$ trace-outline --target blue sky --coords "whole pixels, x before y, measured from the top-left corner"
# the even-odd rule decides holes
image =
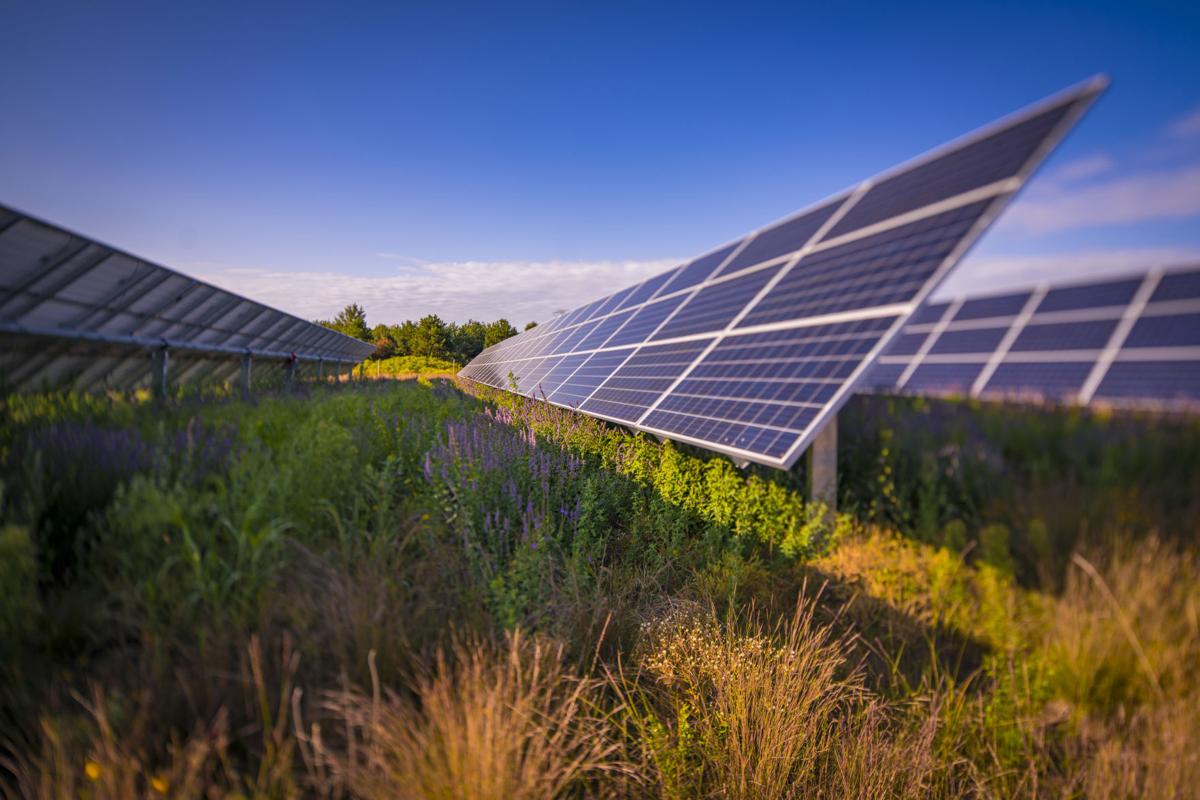
[[[8,3],[0,30],[5,109],[0,118],[0,201],[309,317],[328,315],[349,301],[363,302],[373,323],[437,313],[447,320],[507,315],[520,323],[606,293],[768,222],[1096,72],[1108,72],[1115,84],[945,287],[945,292],[985,290],[1050,276],[1085,275],[1200,257],[1200,5],[1147,3],[751,4],[461,4],[60,3]]]

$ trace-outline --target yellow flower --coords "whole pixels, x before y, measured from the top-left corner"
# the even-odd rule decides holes
[[[93,761],[89,760],[85,762],[85,774],[90,780],[95,781],[100,779],[102,772],[100,765]]]
[[[150,781],[151,788],[156,792],[164,795],[167,793],[169,786],[168,782],[163,776],[153,776]]]

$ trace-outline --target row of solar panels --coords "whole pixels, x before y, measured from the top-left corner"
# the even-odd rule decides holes
[[[920,394],[1023,398],[1065,402],[1188,408],[1200,407],[1200,268],[1193,266],[1088,282],[1040,286],[1030,290],[926,304],[910,321],[864,382],[867,388]]]
[[[508,389],[665,437],[690,442],[747,461],[789,468],[851,393],[877,357],[1106,85],[1099,77],[790,217],[641,283],[572,310],[547,324],[488,348],[459,374],[485,384]]]
[[[172,384],[229,380],[238,373],[246,356],[278,368],[283,363],[306,362],[310,371],[346,369],[370,355],[373,346],[139,258],[0,205],[0,387],[7,391],[53,388],[87,390],[136,387],[150,383],[153,352],[166,348],[172,354]]]

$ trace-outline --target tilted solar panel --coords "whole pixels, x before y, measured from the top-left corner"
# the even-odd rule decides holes
[[[463,377],[535,397],[664,437],[722,452],[736,459],[788,469],[852,392],[874,361],[1108,83],[1097,77],[935,151],[633,287],[564,314],[559,319],[489,348],[460,372]],[[544,368],[547,355],[561,360]],[[960,347],[979,347],[964,339]]]
[[[314,372],[328,365],[328,374],[362,360],[372,353],[373,346],[142,259],[0,205],[0,387],[5,391],[58,388],[93,389],[127,389],[147,384],[153,370],[151,352],[172,352],[171,383],[225,380],[237,375],[245,356],[270,363],[312,363]]]
[[[929,394],[1037,400],[1084,404],[1093,403],[1154,408],[1200,408],[1200,266],[1148,270],[1134,275],[1035,288],[1021,292],[928,304],[919,318],[915,316],[880,359],[865,383],[874,390]]]

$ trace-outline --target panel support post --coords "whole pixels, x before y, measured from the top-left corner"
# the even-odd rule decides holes
[[[295,386],[297,372],[298,360],[293,352],[286,365],[285,380],[285,384],[289,389]]]
[[[837,418],[835,414],[818,433],[809,448],[806,455],[808,501],[823,503],[831,520],[836,511],[837,499]]]
[[[243,398],[249,398],[251,394],[252,376],[252,357],[248,354],[243,357],[241,362],[240,383]]]
[[[168,393],[169,356],[168,347],[164,346],[153,351],[152,360],[152,391],[155,398],[161,402],[166,400]]]
[[[318,382],[323,383],[325,382],[324,369],[324,358],[318,359],[317,374]]]

